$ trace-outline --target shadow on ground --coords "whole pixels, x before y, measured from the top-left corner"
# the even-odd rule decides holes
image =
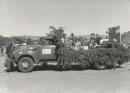
[[[35,66],[33,70],[34,71],[60,71],[62,70],[58,69],[56,65],[49,65],[45,68],[42,66],[38,66],[40,65],[36,66]],[[96,69],[90,68],[82,68],[78,65],[72,65],[71,68],[68,68],[61,71],[79,71],[90,70],[94,70]],[[115,69],[113,68],[109,68],[106,70],[114,70],[119,69],[124,67],[119,66]],[[16,72],[17,70],[19,72],[16,66],[13,70],[13,71],[10,72]],[[8,71],[5,69],[6,72],[8,72],[10,71]],[[95,70],[97,71],[101,71],[102,70]]]

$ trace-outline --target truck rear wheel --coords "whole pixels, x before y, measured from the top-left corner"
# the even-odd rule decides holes
[[[102,70],[106,69],[106,65],[102,63],[96,62],[94,64],[94,68],[97,70]]]
[[[18,70],[21,72],[28,73],[26,72],[31,72],[33,70],[34,64],[32,59],[28,57],[23,57],[19,60],[18,65]]]

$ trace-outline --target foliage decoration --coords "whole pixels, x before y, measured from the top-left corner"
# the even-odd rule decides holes
[[[82,68],[86,68],[101,69],[111,68],[115,68],[119,66],[128,61],[129,57],[129,55],[128,50],[121,45],[122,44],[116,43],[112,43],[112,47],[108,48],[102,48],[104,47],[100,48],[85,50],[75,50],[77,51],[73,50],[65,49],[64,47],[63,51],[64,55],[64,60],[67,65],[65,65],[71,67],[72,62],[73,63],[80,64],[78,65]],[[108,46],[110,43],[109,41]]]

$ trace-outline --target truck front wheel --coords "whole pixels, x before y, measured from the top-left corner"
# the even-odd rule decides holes
[[[24,57],[20,58],[20,59],[18,63],[18,70],[21,72],[28,73],[26,72],[31,72],[33,70],[34,64],[32,59],[28,57]]]

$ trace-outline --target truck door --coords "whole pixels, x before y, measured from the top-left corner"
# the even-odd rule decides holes
[[[56,59],[55,50],[56,47],[53,45],[45,45],[41,47],[40,55],[41,54],[40,60],[55,60]]]

